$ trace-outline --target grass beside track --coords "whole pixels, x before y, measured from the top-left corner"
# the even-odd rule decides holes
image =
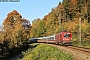
[[[21,53],[24,55],[23,59],[20,60],[74,60],[74,59],[71,55],[67,54],[60,50],[55,47],[50,46],[45,44],[38,44],[36,48],[32,49],[28,49],[27,51]]]

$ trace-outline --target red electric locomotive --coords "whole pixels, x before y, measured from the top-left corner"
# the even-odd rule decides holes
[[[55,44],[59,44],[62,45],[67,44],[71,44],[72,46],[72,33],[70,32],[65,31],[63,32],[62,32],[58,34],[55,35]]]

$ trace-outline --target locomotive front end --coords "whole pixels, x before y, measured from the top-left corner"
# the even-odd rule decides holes
[[[72,44],[72,36],[71,32],[63,32],[62,36],[63,34],[63,44]]]

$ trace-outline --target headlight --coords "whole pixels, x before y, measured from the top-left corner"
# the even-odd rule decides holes
[[[63,40],[64,40],[64,39],[63,38]]]

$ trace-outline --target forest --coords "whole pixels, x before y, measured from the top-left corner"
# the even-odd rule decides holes
[[[32,25],[30,36],[32,38],[47,36],[48,36],[60,33],[60,32],[65,30],[70,31],[71,31],[73,35],[73,39],[74,45],[76,45],[86,47],[90,47],[90,1],[88,0],[63,0],[62,3],[60,1],[57,6],[51,9],[51,12],[44,16],[45,17],[41,19],[39,18],[33,20]]]
[[[35,38],[47,36],[53,35],[58,33],[64,30],[71,31],[73,35],[73,41],[74,43],[72,44],[85,47],[90,48],[90,0],[63,0],[62,3],[60,1],[57,5],[57,6],[52,8],[51,11],[51,12],[44,16],[45,17],[41,19],[41,18],[34,19],[31,26],[30,21],[22,17],[19,12],[16,11],[18,10],[13,10],[13,11],[7,14],[7,16],[2,24],[2,26],[0,26],[0,58],[2,58],[2,59],[7,57],[11,54],[22,51],[23,50],[28,47],[29,39],[31,38]]]

